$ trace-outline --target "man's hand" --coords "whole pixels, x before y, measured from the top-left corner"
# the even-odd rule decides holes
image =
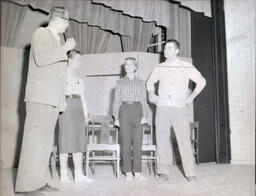
[[[150,102],[155,104],[156,106],[158,104],[159,98],[156,94],[155,96],[155,93],[149,93],[149,100]]]
[[[64,101],[64,107],[63,111],[65,111],[67,107],[67,103],[68,102]]]
[[[114,125],[115,126],[120,127],[120,125],[119,120],[115,120]]]
[[[144,117],[142,117],[141,122],[142,126],[144,124],[148,124],[148,122],[146,118]]]
[[[188,107],[192,102],[193,104],[193,100],[191,98],[187,98],[187,100],[186,98],[183,104],[184,107]]]
[[[75,38],[68,38],[65,43],[63,47],[65,48],[63,49],[67,51],[67,52],[75,48],[76,44],[75,40],[73,39]]]

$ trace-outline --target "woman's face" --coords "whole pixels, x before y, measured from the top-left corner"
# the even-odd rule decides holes
[[[81,61],[81,55],[79,54],[75,54],[72,59],[71,57],[69,60],[69,67],[72,69],[78,69],[80,67]]]
[[[136,69],[136,66],[134,61],[129,59],[125,61],[125,65],[124,65],[126,73],[126,74],[131,73],[135,73]]]

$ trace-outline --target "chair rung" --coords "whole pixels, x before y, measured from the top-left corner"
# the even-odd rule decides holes
[[[101,151],[116,151],[120,149],[120,146],[118,145],[114,145],[98,144],[89,144],[87,147],[88,151],[92,151],[96,150]]]
[[[142,151],[155,151],[156,150],[156,146],[154,145],[142,145]]]
[[[102,156],[99,156],[95,157],[89,157],[89,160],[118,160],[118,158],[116,157],[106,157]]]
[[[142,160],[156,160],[156,157],[142,157]]]

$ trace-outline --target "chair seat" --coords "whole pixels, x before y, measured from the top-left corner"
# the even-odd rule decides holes
[[[115,160],[119,160],[119,157],[108,155],[110,156],[102,155],[103,156],[96,155],[98,156],[90,157],[89,156],[89,160],[100,160],[104,161]]]
[[[156,145],[142,145],[142,151],[156,151]]]
[[[118,144],[88,144],[87,147],[88,150],[97,150],[101,151],[102,149],[102,151],[106,150],[115,151],[120,149],[120,145]]]

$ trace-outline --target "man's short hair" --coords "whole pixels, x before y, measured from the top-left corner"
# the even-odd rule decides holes
[[[63,18],[67,20],[69,20],[69,14],[68,10],[63,7],[55,7],[51,9],[49,13],[49,21],[53,20],[54,18],[59,17]]]
[[[82,55],[80,51],[76,50],[71,50],[68,54],[68,58],[71,59],[73,59],[75,55],[78,55],[76,54]]]
[[[168,43],[174,43],[176,47],[176,49],[180,49],[180,44],[177,40],[173,39],[170,39],[166,41],[165,44],[166,45]]]

